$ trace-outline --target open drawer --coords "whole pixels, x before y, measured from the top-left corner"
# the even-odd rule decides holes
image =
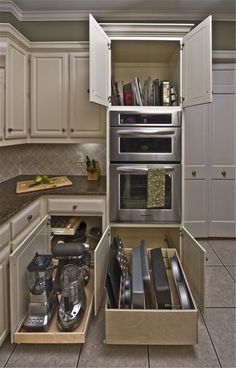
[[[163,257],[167,260],[170,256],[177,255],[184,276],[185,282],[192,300],[192,309],[173,309],[169,310],[165,309],[112,309],[106,306],[105,311],[105,340],[107,344],[174,345],[189,345],[197,343],[198,339],[198,312],[197,305],[202,309],[204,305],[204,283],[205,251],[191,236],[185,229],[178,227],[151,227],[111,226],[111,237],[118,235],[121,239],[125,248],[132,248],[139,245],[141,240],[145,239],[147,248],[162,248]],[[178,305],[178,301],[173,278],[172,273],[168,265],[168,261],[165,261],[170,288],[174,305]]]
[[[104,286],[106,263],[109,251],[108,230],[105,231],[94,252],[94,268],[91,270],[90,279],[85,289],[86,295],[86,309],[82,320],[78,328],[72,332],[60,332],[57,326],[57,311],[50,323],[48,332],[26,332],[23,327],[23,323],[28,311],[29,295],[28,289],[27,268],[28,265],[35,255],[36,251],[40,254],[51,254],[51,229],[48,215],[40,222],[34,230],[15,250],[10,257],[10,276],[11,288],[10,292],[11,308],[11,341],[17,343],[41,343],[45,344],[56,343],[84,343],[90,319],[94,309],[94,314],[96,315],[100,306],[104,293]],[[91,223],[94,223],[91,216]]]

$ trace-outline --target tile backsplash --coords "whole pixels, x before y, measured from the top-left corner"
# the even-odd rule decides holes
[[[53,175],[86,175],[85,155],[89,155],[92,160],[94,158],[99,161],[102,175],[105,175],[106,159],[106,148],[105,144],[99,143],[82,143],[78,144],[36,144],[13,146],[0,148],[0,182],[2,182],[18,175],[34,175],[38,174]],[[81,153],[83,157],[83,161],[81,163]]]

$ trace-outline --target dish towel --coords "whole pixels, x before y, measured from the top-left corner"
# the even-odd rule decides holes
[[[147,179],[147,208],[155,208],[164,207],[165,205],[165,170],[163,169],[150,169],[148,170]]]

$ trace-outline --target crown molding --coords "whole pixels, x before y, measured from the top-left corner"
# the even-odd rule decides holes
[[[79,11],[23,11],[11,0],[0,0],[0,12],[9,12],[15,16],[20,21],[88,21],[88,17],[90,12],[96,17],[98,21],[124,20],[131,21],[140,20],[153,21],[163,21],[167,19],[175,21],[180,20],[196,20],[200,21],[209,15],[208,12],[199,11],[195,12],[188,11],[174,12],[176,13],[166,12],[160,12],[154,11],[150,12],[146,11],[136,11],[128,10],[121,11],[101,10]],[[213,19],[219,21],[235,21],[235,14],[224,13],[218,14],[213,14]]]

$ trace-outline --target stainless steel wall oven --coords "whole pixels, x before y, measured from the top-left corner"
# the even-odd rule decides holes
[[[171,111],[160,113],[152,113],[143,111],[110,111],[110,218],[112,222],[174,222],[179,223],[181,219],[181,111]]]

